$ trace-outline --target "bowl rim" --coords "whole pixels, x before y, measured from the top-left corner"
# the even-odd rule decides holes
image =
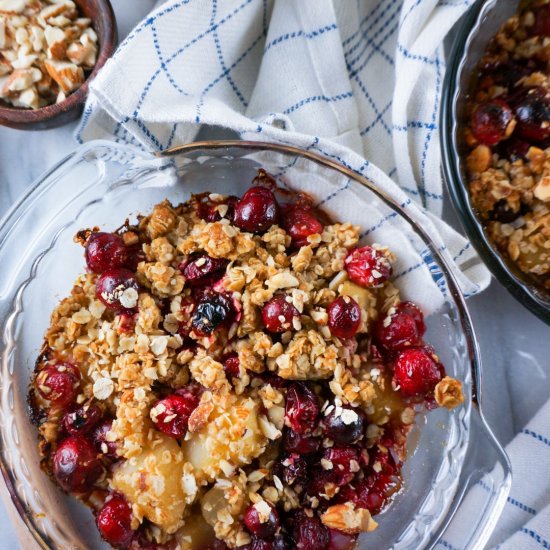
[[[4,216],[0,221],[0,247],[4,246],[12,226],[17,222],[17,214],[41,187],[43,183],[59,169],[79,154],[82,158],[85,153],[103,147],[116,147],[137,156],[149,155],[149,159],[167,157],[204,150],[231,149],[260,150],[290,154],[305,158],[327,168],[335,170],[368,189],[402,216],[418,233],[433,255],[447,281],[449,294],[457,308],[460,326],[466,339],[467,359],[471,375],[471,422],[489,441],[497,458],[497,464],[502,467],[503,477],[499,487],[492,492],[492,505],[490,514],[484,513],[476,532],[486,541],[504,505],[511,485],[511,465],[508,457],[485,420],[480,403],[482,373],[480,351],[470,315],[462,292],[455,277],[444,258],[425,230],[388,194],[366,178],[336,162],[316,153],[292,146],[266,142],[235,140],[219,140],[195,142],[171,148],[153,155],[130,146],[119,144],[104,140],[97,140],[79,147],[38,178]],[[2,452],[3,443],[0,437],[0,470],[10,496],[22,521],[41,548],[49,549],[48,542],[35,524],[18,495],[11,472]],[[449,504],[450,510],[444,520],[434,532],[439,538],[445,531],[456,513],[465,493],[456,494]],[[467,455],[474,451],[468,441]]]
[[[476,250],[495,278],[511,293],[513,297],[545,323],[550,325],[550,309],[537,295],[537,287],[514,274],[508,262],[492,243],[484,228],[483,224],[477,216],[471,203],[467,185],[461,175],[461,157],[457,141],[459,122],[456,115],[458,99],[461,89],[459,81],[462,74],[469,47],[488,11],[496,4],[496,0],[479,0],[464,17],[458,29],[450,54],[443,86],[440,117],[440,139],[442,155],[442,169],[447,188],[461,224]]]
[[[88,76],[80,87],[61,102],[52,104],[36,109],[29,109],[18,107],[0,105],[0,123],[13,123],[23,127],[46,122],[54,119],[61,115],[74,109],[84,102],[88,94],[89,84],[109,59],[117,47],[117,20],[110,0],[94,0],[98,6],[98,13],[93,23],[98,20],[106,21],[111,24],[105,25],[104,31],[100,37],[96,63]],[[96,28],[92,26],[97,33]]]

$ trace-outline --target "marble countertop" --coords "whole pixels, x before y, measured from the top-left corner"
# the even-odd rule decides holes
[[[482,403],[486,418],[501,443],[507,444],[516,432],[526,423],[550,395],[550,365],[548,361],[548,346],[546,338],[550,335],[550,329],[514,300],[498,282],[493,281],[490,288],[481,295],[471,298],[468,302],[481,348],[484,372]],[[63,128],[41,132],[24,132],[0,127],[0,217],[23,195],[28,186],[46,170],[73,150],[76,145],[73,135],[75,123]],[[155,0],[112,0],[118,20],[120,37],[124,37],[134,24],[154,6]],[[6,511],[0,501],[0,523],[1,527],[0,550],[23,548],[17,541],[14,530],[6,516]],[[458,227],[454,214],[449,208],[444,217]]]

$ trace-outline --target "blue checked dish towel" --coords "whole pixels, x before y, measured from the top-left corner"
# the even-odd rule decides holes
[[[392,195],[427,230],[452,267],[465,295],[475,294],[487,287],[491,278],[468,242],[440,219],[443,201],[439,143],[439,102],[445,67],[442,42],[446,34],[474,0],[300,0],[167,0],[133,30],[91,85],[90,94],[76,138],[81,142],[101,137],[131,144],[151,152],[192,141],[202,125],[216,125],[236,131],[243,139],[269,141],[294,145],[332,158],[367,178]],[[550,548],[550,467],[542,469],[544,450],[550,443],[544,434],[544,420],[550,413],[549,404],[507,448],[517,475],[504,513],[490,544],[506,548]],[[419,255],[408,254],[404,266],[412,271],[420,264],[424,270],[403,280],[405,295],[410,287],[416,300],[425,306],[435,294],[429,270]],[[379,242],[387,242],[386,219],[378,220],[373,235]],[[536,460],[538,475],[547,477],[530,484],[529,465]],[[452,531],[437,547],[454,549]]]

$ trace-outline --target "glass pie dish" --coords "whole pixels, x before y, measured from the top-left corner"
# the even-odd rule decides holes
[[[73,236],[79,229],[97,224],[110,230],[123,214],[132,218],[168,197],[174,204],[188,199],[190,194],[205,191],[240,194],[260,166],[264,168],[282,183],[299,190],[307,190],[330,213],[337,190],[345,189],[345,214],[338,208],[332,211],[335,218],[369,226],[369,209],[383,219],[389,219],[397,240],[424,259],[422,267],[432,282],[438,306],[427,319],[427,338],[438,350],[449,375],[464,381],[465,404],[452,412],[441,408],[417,419],[417,426],[409,439],[409,456],[404,468],[404,488],[379,519],[379,529],[359,538],[359,548],[430,548],[443,539],[461,503],[473,485],[481,481],[487,490],[475,501],[476,519],[460,530],[459,548],[483,547],[500,513],[510,487],[510,468],[506,455],[485,423],[480,407],[481,366],[476,341],[464,300],[453,277],[430,237],[392,200],[371,183],[339,165],[311,153],[290,147],[256,142],[201,142],[179,147],[156,157],[131,148],[106,142],[94,142],[81,147],[46,174],[3,220],[0,236],[0,260],[4,268],[0,284],[0,318],[2,322],[2,362],[0,374],[0,444],[2,472],[15,506],[39,545],[45,548],[106,548],[97,533],[91,511],[57,489],[41,470],[36,433],[27,411],[26,392],[50,313],[82,268],[82,259],[74,249]],[[308,185],[314,175],[315,187]]]
[[[484,222],[476,211],[469,191],[466,164],[468,148],[464,138],[464,130],[468,125],[467,105],[469,96],[474,89],[475,81],[474,76],[478,71],[478,64],[490,41],[501,27],[518,9],[522,4],[516,0],[508,2],[498,2],[494,0],[479,0],[463,19],[457,31],[449,59],[442,97],[441,122],[441,136],[443,171],[454,206],[468,235],[477,251],[493,274],[516,299],[545,322],[550,324],[550,293],[520,269],[518,265],[500,252],[490,238]]]

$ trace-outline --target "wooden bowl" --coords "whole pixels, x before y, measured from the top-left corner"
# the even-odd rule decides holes
[[[77,119],[81,114],[88,92],[89,83],[103,66],[115,50],[117,43],[117,28],[116,19],[111,4],[109,0],[73,0],[83,14],[92,20],[92,25],[98,36],[98,53],[96,65],[81,86],[60,103],[46,106],[35,110],[11,106],[0,99],[0,124],[12,128],[28,130],[43,130],[58,127]]]

